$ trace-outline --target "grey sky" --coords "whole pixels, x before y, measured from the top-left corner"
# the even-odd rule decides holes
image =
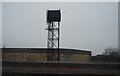
[[[2,3],[0,1],[0,49],[2,46]]]
[[[2,18],[3,22],[2,31],[2,38],[3,45],[5,45],[8,47],[46,47],[47,39],[47,31],[44,29],[47,27],[46,22],[46,10],[49,9],[61,9],[62,15],[62,20],[60,28],[60,47],[63,48],[86,49],[91,50],[93,55],[99,54],[102,53],[104,48],[111,47],[117,47],[118,45],[118,7],[117,2],[70,2],[60,2],[57,3],[53,2],[44,2],[46,3],[38,2],[39,3],[33,2],[16,2],[8,2],[2,4]]]

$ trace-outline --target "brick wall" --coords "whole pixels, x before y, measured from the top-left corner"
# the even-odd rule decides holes
[[[6,49],[8,50],[3,50],[2,56],[2,60],[5,61],[23,61],[24,63],[24,61],[28,62],[26,61],[30,62],[28,61],[32,62],[36,62],[49,61],[57,61],[58,57],[58,53],[57,51],[59,50],[51,50],[51,51],[49,50],[51,52],[47,52],[48,50],[43,50],[45,49],[41,50],[35,50],[21,49]],[[59,51],[59,61],[68,62],[90,62],[91,60],[91,52],[75,50],[62,50],[64,49],[60,50]]]

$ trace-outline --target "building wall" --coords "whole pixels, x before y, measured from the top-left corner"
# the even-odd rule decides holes
[[[45,53],[5,53],[1,55],[4,57],[2,57],[4,61],[46,61],[47,59],[47,54]]]
[[[90,55],[86,54],[73,54],[73,55],[70,59],[75,61],[76,62],[89,62],[90,60]]]
[[[38,52],[40,53],[36,52],[28,52],[30,53],[24,52],[25,53],[21,52],[9,52],[5,53],[3,52],[2,56],[2,60],[5,61],[24,61],[37,62],[48,61],[46,60],[52,61],[50,60],[55,61],[57,61],[58,57],[58,53],[52,53],[48,54],[47,52]],[[59,59],[60,61],[67,62],[90,62],[91,60],[91,54],[90,54],[86,52],[87,53],[75,52],[60,52]]]
[[[79,54],[81,53],[75,54],[76,53],[71,54],[67,53],[68,54],[61,54],[60,60],[63,61],[76,62],[90,62],[91,60],[91,56],[88,54]]]

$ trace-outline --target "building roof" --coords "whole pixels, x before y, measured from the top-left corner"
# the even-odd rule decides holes
[[[72,49],[62,48],[58,49],[54,49],[40,48],[2,48],[2,52],[5,53],[14,53],[12,52],[21,53],[34,53],[47,52],[51,51],[56,52],[60,51],[58,52],[63,53],[84,53],[82,54],[86,53],[84,54],[88,53],[91,54],[91,51],[84,50]]]

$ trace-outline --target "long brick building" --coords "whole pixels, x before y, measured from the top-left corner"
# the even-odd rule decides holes
[[[39,62],[54,61],[58,61],[58,57],[59,58],[59,62],[90,62],[91,60],[91,51],[80,50],[72,49],[61,49],[63,48],[59,49],[54,49],[38,48],[3,48],[2,51],[2,60],[5,61],[12,61],[27,62]]]

